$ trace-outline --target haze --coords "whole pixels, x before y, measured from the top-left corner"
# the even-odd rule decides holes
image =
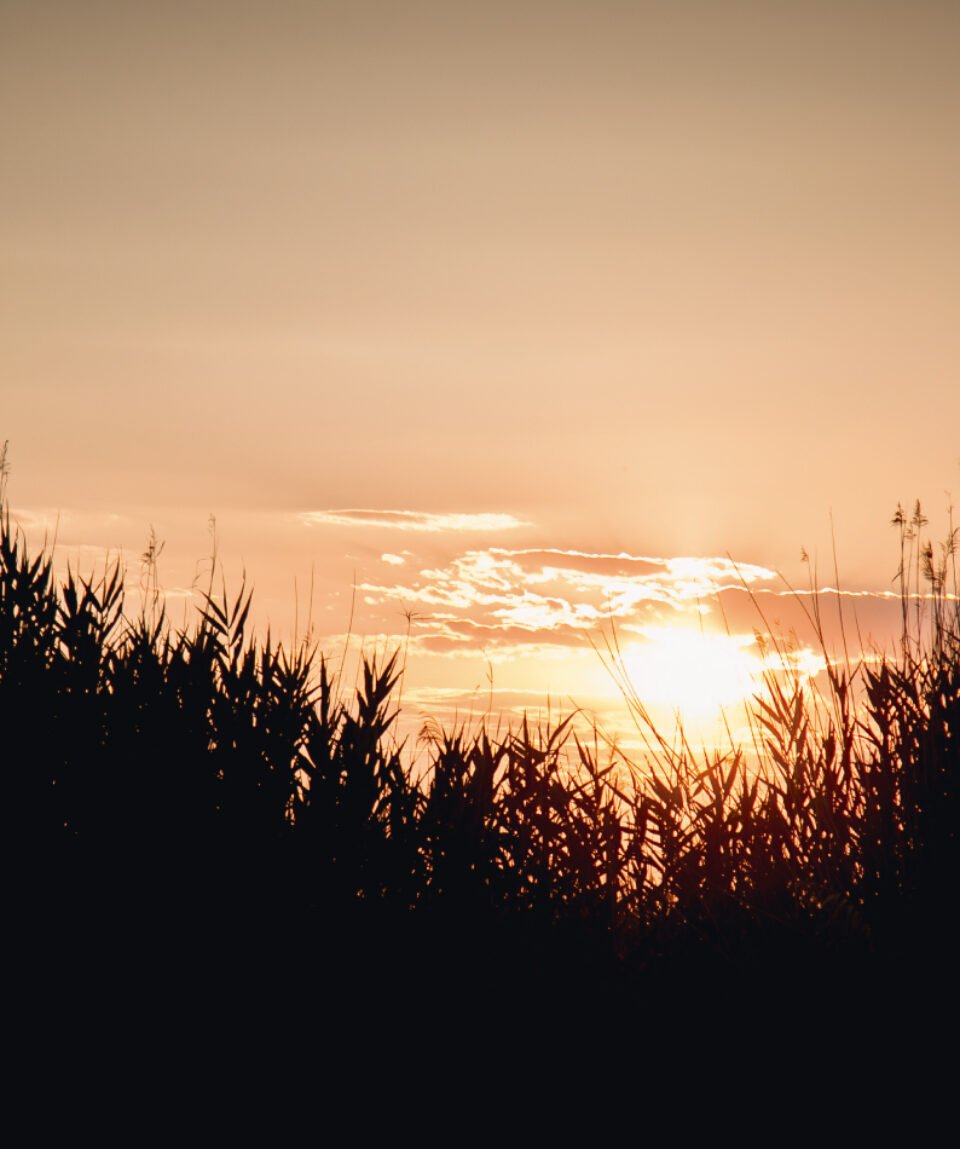
[[[207,515],[216,514],[222,556],[256,581],[262,620],[289,634],[312,576],[319,634],[343,635],[352,615],[357,634],[403,636],[411,609],[431,617],[411,632],[438,658],[444,635],[482,660],[517,647],[519,626],[538,650],[603,607],[607,590],[535,565],[532,575],[564,584],[547,613],[532,613],[530,570],[499,569],[513,603],[425,606],[424,589],[492,578],[508,552],[563,553],[655,563],[721,556],[802,582],[801,545],[832,571],[831,514],[846,586],[877,596],[889,591],[899,555],[887,525],[897,502],[921,498],[940,528],[960,463],[960,155],[959,7],[948,3],[317,4],[313,3],[70,4],[2,1],[0,17],[0,440],[11,440],[11,502],[36,532],[56,522],[67,557],[124,548],[134,584],[150,524],[167,540],[165,587],[186,593],[208,548]],[[423,675],[423,688],[458,685],[451,658]],[[602,616],[639,627],[661,622],[634,609]],[[479,644],[464,636],[471,626],[494,628]]]

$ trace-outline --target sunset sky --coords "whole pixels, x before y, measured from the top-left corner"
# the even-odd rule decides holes
[[[760,659],[753,631],[802,629],[802,612],[782,583],[834,585],[831,521],[846,605],[866,638],[887,642],[899,608],[890,597],[900,552],[889,522],[897,503],[921,498],[938,540],[960,485],[960,4],[927,2],[419,3],[72,2],[0,0],[0,441],[10,440],[10,503],[33,539],[56,531],[59,559],[90,571],[106,551],[124,555],[133,592],[150,527],[165,543],[159,571],[175,619],[204,575],[212,516],[231,587],[244,569],[256,588],[257,622],[287,640],[311,623],[324,648],[406,641],[411,664],[404,695],[418,714],[601,699],[610,686],[595,649],[615,624],[636,683],[665,707],[700,697],[705,711],[748,690]]]

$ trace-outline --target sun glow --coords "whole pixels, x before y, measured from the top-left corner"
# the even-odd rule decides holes
[[[743,703],[757,691],[765,667],[751,635],[732,635],[675,627],[649,627],[642,630],[645,642],[628,644],[623,651],[623,666],[634,693],[644,705],[678,714],[685,723],[703,724],[719,718],[724,708]]]

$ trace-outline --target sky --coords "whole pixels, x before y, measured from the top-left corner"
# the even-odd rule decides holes
[[[56,537],[60,561],[92,566],[107,552],[123,556],[134,596],[150,529],[165,543],[158,572],[172,613],[197,600],[214,543],[234,587],[244,571],[255,590],[257,623],[290,640],[311,624],[324,649],[405,643],[408,705],[456,716],[495,702],[515,712],[541,699],[600,699],[610,686],[597,651],[616,626],[636,680],[672,705],[692,664],[715,665],[719,696],[758,668],[753,632],[798,629],[797,647],[813,647],[791,586],[842,584],[866,645],[889,639],[899,547],[889,523],[896,505],[921,499],[939,539],[960,480],[960,70],[960,7],[951,3],[848,2],[336,3],[83,3],[0,1],[0,441],[9,440],[10,502],[31,538]]]

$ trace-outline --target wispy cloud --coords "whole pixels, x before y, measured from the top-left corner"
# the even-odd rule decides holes
[[[344,526],[386,528],[402,531],[431,533],[450,532],[482,532],[493,533],[515,529],[530,525],[512,515],[503,513],[435,513],[405,510],[341,509],[306,512],[301,516],[304,523],[311,526]]]
[[[526,640],[572,645],[583,641],[583,635],[608,622],[648,620],[664,613],[701,613],[703,601],[728,588],[773,580],[774,572],[756,565],[737,565],[725,558],[669,558],[534,548],[513,550],[495,547],[465,551],[442,566],[422,568],[394,581],[365,581],[361,587],[370,605],[398,601],[418,612],[415,622],[432,648],[462,649],[468,644],[514,643]]]

